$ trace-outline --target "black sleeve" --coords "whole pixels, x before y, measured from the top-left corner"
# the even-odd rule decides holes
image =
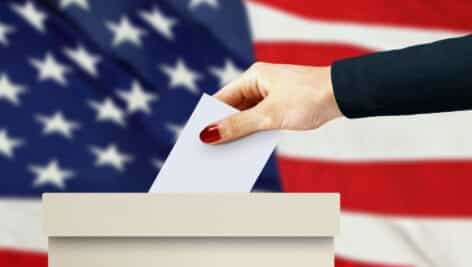
[[[403,49],[371,54],[354,58],[337,61],[332,64],[331,73],[335,96],[342,113],[347,117],[352,118],[385,115],[395,115],[439,112],[472,109],[472,35],[463,37],[444,40],[429,44],[410,47]]]

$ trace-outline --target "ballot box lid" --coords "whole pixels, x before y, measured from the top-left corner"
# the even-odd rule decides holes
[[[307,193],[160,193],[153,194],[142,193],[48,193],[43,195],[43,227],[46,234],[51,237],[216,237],[326,237],[333,236],[338,232],[340,207],[338,194],[330,193],[317,194]]]

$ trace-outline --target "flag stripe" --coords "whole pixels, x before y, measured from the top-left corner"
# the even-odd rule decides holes
[[[371,52],[371,50],[365,49],[347,44],[338,44],[310,43],[290,41],[271,42],[269,41],[260,41],[255,44],[255,48],[256,60],[276,63],[310,65],[329,65],[336,59],[350,57],[365,54]],[[298,51],[295,54],[294,51]]]
[[[472,2],[460,0],[443,1],[439,0],[432,0],[425,2],[421,0],[400,0],[392,2],[384,1],[381,3],[375,0],[339,1],[320,1],[312,2],[285,0],[253,0],[250,2],[257,2],[263,4],[268,5],[286,12],[309,18],[335,21],[342,22],[359,22],[371,24],[383,24],[401,26],[408,26],[426,28],[452,29],[464,31],[472,31],[472,20],[470,20],[470,11],[472,8]]]
[[[16,267],[47,267],[48,264],[47,255],[46,253],[26,251],[21,251],[12,249],[8,249],[0,248],[0,266],[9,267],[7,266]]]
[[[370,262],[358,261],[347,258],[345,258],[337,256],[335,260],[335,266],[338,267],[411,267],[411,265],[387,264],[381,263],[374,263]]]
[[[12,199],[0,199],[0,248],[3,247],[39,251],[43,251],[47,249],[47,240],[42,230],[41,217],[41,204],[40,200]]]
[[[278,150],[281,154],[286,155],[306,158],[311,157],[344,160],[412,160],[421,159],[446,160],[451,159],[472,160],[472,128],[463,127],[464,121],[470,121],[472,115],[471,111],[443,113],[397,117],[384,117],[352,120],[348,119],[337,119],[318,129],[306,132],[287,132],[283,134],[279,144]]]
[[[402,217],[380,216],[343,211],[341,215],[340,234],[336,237],[335,244],[336,253],[339,257],[355,261],[374,263],[378,262],[388,264],[403,266],[470,266],[470,248],[469,244],[472,239],[472,219],[420,218]]]
[[[395,215],[432,216],[472,216],[472,208],[469,199],[470,190],[472,183],[470,176],[472,172],[472,160],[443,160],[439,161],[427,160],[422,161],[358,162],[296,158],[284,156],[279,156],[279,163],[284,191],[290,192],[340,192],[342,197],[341,204],[343,210],[358,211]]]
[[[256,3],[250,2],[247,6],[250,19],[251,28],[255,42],[268,41],[276,42],[287,41],[327,43],[342,43],[367,48],[373,50],[386,50],[402,48],[410,45],[430,42],[441,39],[464,35],[468,32],[466,31],[432,30],[413,28],[405,28],[389,26],[354,23],[329,22],[309,19],[293,15]]]

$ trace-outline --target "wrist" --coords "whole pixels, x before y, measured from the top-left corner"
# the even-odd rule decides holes
[[[329,121],[339,117],[343,116],[338,103],[335,96],[334,88],[331,75],[331,65],[326,67],[322,67],[322,76],[324,78],[321,84],[322,88],[324,92],[324,96],[325,120]]]

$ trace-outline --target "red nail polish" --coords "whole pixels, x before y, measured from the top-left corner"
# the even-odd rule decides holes
[[[203,129],[200,134],[200,138],[202,142],[207,143],[212,143],[217,141],[221,139],[221,137],[218,125],[216,124],[211,124]]]

